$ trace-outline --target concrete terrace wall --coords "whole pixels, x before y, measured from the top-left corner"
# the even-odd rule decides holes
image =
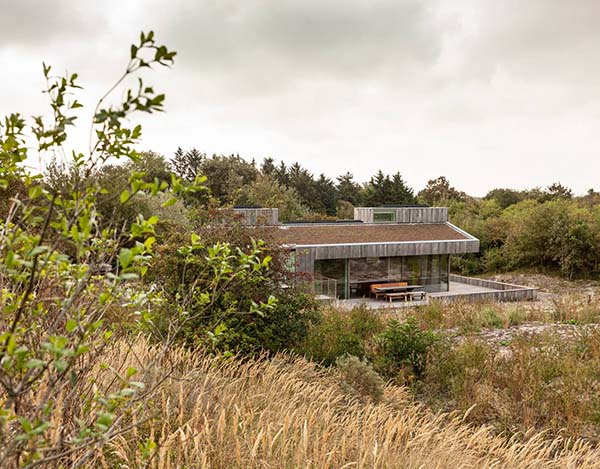
[[[506,302],[513,301],[533,301],[537,299],[537,288],[528,287],[505,283],[450,274],[449,278],[450,282],[457,282],[492,289],[497,291],[483,292],[478,292],[460,295],[435,298],[443,302],[460,301],[479,301],[490,300]]]
[[[444,223],[448,221],[448,209],[445,207],[356,207],[354,210],[354,219],[362,221],[366,223],[373,223],[373,215],[375,211],[395,212],[396,216],[395,223]]]

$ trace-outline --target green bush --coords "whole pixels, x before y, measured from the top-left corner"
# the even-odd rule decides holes
[[[262,315],[247,316],[243,315],[233,315],[222,323],[227,329],[228,333],[224,334],[219,343],[219,348],[223,350],[231,350],[247,354],[262,351],[274,352],[297,349],[307,336],[310,326],[319,322],[321,313],[313,295],[295,288],[287,291],[273,292],[277,302]]]
[[[164,95],[157,93],[140,78],[135,89],[122,89],[122,101],[110,94],[144,68],[172,65],[175,54],[155,41],[153,32],[142,32],[138,43],[129,48],[129,59],[123,74],[97,104],[90,127],[89,148],[80,153],[68,138],[77,118],[79,81],[76,73],[58,76],[44,63],[43,70],[51,110],[49,119],[42,116],[26,119],[16,112],[0,120],[0,316],[0,459],[6,467],[96,467],[98,451],[140,424],[129,417],[140,413],[154,391],[144,384],[144,373],[121,362],[112,367],[104,364],[107,350],[121,330],[111,319],[118,314],[121,321],[144,321],[156,297],[138,281],[146,274],[155,239],[156,216],[147,217],[135,208],[131,218],[117,221],[112,215],[102,218],[100,202],[104,196],[112,197],[120,209],[136,207],[137,195],[157,195],[168,190],[168,202],[187,192],[201,190],[196,180],[190,187],[173,177],[171,186],[164,181],[144,180],[143,172],[132,172],[123,187],[113,187],[111,194],[97,181],[85,181],[97,169],[114,160],[133,164],[141,160],[136,148],[140,143],[141,125],[129,126],[137,114],[163,111]],[[39,161],[46,161],[53,155],[71,155],[71,176],[58,187],[51,186],[27,163],[28,153],[34,150]],[[161,363],[170,346],[167,342],[153,357],[155,362],[145,364],[150,368]],[[102,384],[107,372],[110,380]]]
[[[309,334],[299,350],[313,360],[328,365],[333,365],[339,356],[352,355],[361,358],[366,357],[368,345],[373,336],[385,328],[384,322],[378,313],[361,306],[348,311],[338,310],[331,308],[325,312],[321,321],[309,329]]]
[[[296,349],[304,340],[310,326],[320,320],[319,307],[312,295],[287,277],[284,253],[255,241],[254,237],[267,237],[265,231],[234,224],[226,225],[213,224],[196,226],[193,233],[182,233],[179,226],[164,225],[146,281],[161,290],[166,300],[162,309],[154,311],[155,333],[165,335],[174,318],[183,317],[182,326],[178,332],[178,338],[190,346],[207,346],[215,351],[251,354],[262,351],[276,352],[286,349]],[[226,273],[216,279],[213,272],[220,259],[226,259],[234,264],[233,276]],[[197,241],[192,251],[183,252],[181,248],[191,236]],[[207,291],[212,292],[209,302],[206,296]],[[261,307],[260,314],[255,314],[257,306]],[[241,257],[236,257],[240,253],[246,253]]]
[[[437,336],[429,331],[421,331],[418,326],[417,321],[414,317],[410,317],[406,322],[402,323],[396,320],[390,320],[386,329],[375,337],[375,353],[374,362],[381,373],[385,376],[395,379],[401,371],[407,371],[414,377],[420,377],[425,370],[428,353],[437,340]]]
[[[348,394],[362,399],[369,398],[375,402],[379,402],[383,396],[385,387],[385,382],[382,378],[365,359],[360,359],[351,355],[347,355],[336,360],[337,367],[341,374],[342,381],[341,384],[343,390]]]

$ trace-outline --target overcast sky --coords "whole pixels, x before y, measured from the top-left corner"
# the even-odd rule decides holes
[[[46,112],[41,62],[53,64],[56,70],[78,71],[84,88],[80,100],[90,107],[120,73],[128,58],[128,45],[136,40],[140,30],[154,29],[158,40],[179,52],[174,69],[150,74],[148,80],[167,94],[166,113],[141,120],[144,126],[143,147],[171,156],[177,147],[195,148],[208,153],[234,153],[261,161],[266,155],[290,163],[298,161],[313,172],[334,176],[350,170],[360,182],[366,179],[377,169],[400,174],[418,191],[431,179],[444,174],[457,188],[478,196],[495,187],[527,188],[561,182],[579,193],[600,188],[600,0],[271,0],[168,1],[0,0],[0,115],[18,111],[26,115]],[[81,113],[82,129],[74,141],[84,145],[89,114]]]

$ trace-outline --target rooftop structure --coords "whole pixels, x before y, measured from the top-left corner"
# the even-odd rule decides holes
[[[397,207],[359,207],[354,209],[354,220],[340,222],[276,223],[271,219],[273,239],[289,249],[291,268],[298,272],[336,281],[336,297],[343,299],[368,295],[369,286],[376,283],[405,282],[411,285],[417,285],[429,293],[447,291],[449,287],[449,275],[450,255],[479,251],[479,240],[448,222],[448,209],[442,207],[401,206]],[[239,211],[250,224],[266,209],[245,209]]]

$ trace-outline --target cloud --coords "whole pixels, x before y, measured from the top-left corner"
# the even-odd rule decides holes
[[[275,2],[206,2],[199,8],[197,2],[187,1],[175,2],[169,9],[156,12],[150,17],[161,23],[161,32],[181,53],[181,61],[184,67],[193,67],[201,81],[203,77],[217,78],[237,95],[240,91],[269,93],[303,80],[333,79],[339,81],[362,82],[391,75],[397,78],[419,64],[435,61],[440,49],[439,34],[422,3],[415,1],[349,1],[279,0]]]
[[[45,1],[27,0],[10,1],[5,0],[1,8],[0,19],[0,49],[9,47],[22,49],[30,47],[34,47],[62,40],[82,41],[99,33],[107,24],[106,17],[102,14],[107,11],[102,9],[97,2],[60,0]]]
[[[77,1],[7,2],[0,17],[0,68],[11,72],[0,76],[0,102],[3,108],[38,114],[42,81],[38,72],[41,60],[57,65],[54,70],[80,71],[85,104],[92,104],[122,71],[128,49],[140,30],[155,29],[158,40],[179,51],[174,70],[151,72],[148,81],[167,94],[167,113],[140,119],[145,127],[144,146],[170,155],[177,146],[198,148],[209,153],[237,153],[258,159],[268,155],[288,162],[299,161],[314,172],[333,176],[348,169],[365,181],[377,168],[401,172],[418,191],[431,178],[444,174],[459,188],[480,195],[495,186],[543,186],[559,179],[581,192],[596,184],[595,175],[600,171],[599,146],[595,137],[600,111],[600,63],[595,58],[600,42],[597,26],[600,15],[600,4],[595,0],[568,2],[561,0],[394,0],[183,0]],[[587,167],[585,174],[569,170],[570,166]]]

